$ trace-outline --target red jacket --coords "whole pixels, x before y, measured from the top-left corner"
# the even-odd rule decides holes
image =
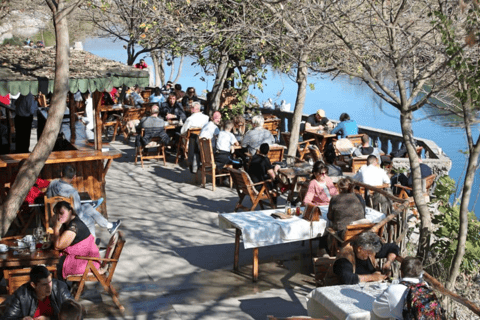
[[[45,180],[38,178],[37,178],[36,182],[32,188],[30,190],[26,198],[26,200],[29,204],[33,204],[38,197],[43,197],[44,193],[40,190],[43,188],[47,188],[50,183],[50,181]]]

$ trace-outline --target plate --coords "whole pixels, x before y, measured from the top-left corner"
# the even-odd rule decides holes
[[[4,244],[0,244],[0,253],[4,253],[8,251],[9,249],[9,247],[8,246]]]

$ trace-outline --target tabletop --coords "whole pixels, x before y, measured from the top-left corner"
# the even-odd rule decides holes
[[[360,284],[352,285],[344,285],[324,287],[317,288],[307,295],[307,311],[309,316],[313,318],[328,315],[333,316],[337,319],[354,320],[386,319],[375,315],[372,310],[373,301],[388,287],[388,283],[374,282],[364,283],[364,288]]]
[[[319,221],[310,222],[294,215],[291,219],[276,219],[270,216],[272,213],[279,212],[284,213],[284,209],[276,209],[219,214],[219,226],[223,229],[236,228],[241,230],[243,243],[245,249],[262,247],[272,245],[316,238],[324,235],[329,222],[327,218],[328,206],[319,206],[322,214]],[[366,218],[372,222],[377,223],[386,217],[384,214],[370,208],[366,208]]]
[[[42,250],[38,249],[34,252],[30,252],[28,248],[16,249],[13,248],[17,246],[16,239],[9,239],[5,240],[0,240],[0,244],[5,244],[10,247],[10,250],[5,253],[0,253],[0,267],[30,267],[34,265],[44,264],[47,265],[56,265],[59,260],[59,251],[53,250]]]

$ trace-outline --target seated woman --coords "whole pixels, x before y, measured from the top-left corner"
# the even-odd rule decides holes
[[[54,220],[54,235],[53,239],[54,249],[62,251],[60,260],[57,269],[58,278],[64,280],[70,275],[83,274],[88,262],[87,260],[76,259],[75,256],[100,257],[98,248],[95,243],[95,239],[85,224],[79,218],[68,202],[62,201],[56,204],[54,208],[55,217]],[[101,265],[97,262],[94,262],[96,269]]]
[[[253,157],[249,166],[248,173],[253,183],[257,183],[263,181],[271,179],[273,182],[267,183],[270,190],[274,189],[274,183],[276,180],[277,172],[280,167],[277,165],[273,166],[270,161],[267,155],[269,151],[269,146],[266,142],[260,146],[259,151]],[[254,187],[260,192],[262,185],[258,185]]]
[[[393,243],[382,244],[378,235],[372,232],[364,232],[355,237],[352,241],[338,252],[333,267],[329,272],[333,271],[333,275],[327,274],[326,279],[333,280],[335,274],[341,284],[356,284],[360,282],[365,282],[380,281],[385,279],[389,273],[391,268],[391,264],[399,253],[399,247]],[[376,258],[387,258],[386,262],[383,266],[383,275],[378,268]]]
[[[153,91],[153,93],[149,98],[149,102],[151,103],[155,103],[158,105],[161,103],[165,102],[165,99],[161,92],[160,88],[156,87]]]
[[[245,134],[246,127],[245,122],[245,118],[241,115],[238,115],[233,118],[234,123],[234,128],[232,132],[235,136],[237,140],[237,141],[242,142],[243,138]]]
[[[340,120],[341,122],[332,130],[331,134],[340,134],[342,139],[346,137],[346,136],[359,134],[358,133],[358,129],[357,124],[355,120],[351,120],[348,114],[343,112],[340,116]]]
[[[365,218],[365,202],[361,196],[353,192],[354,184],[348,179],[344,178],[338,181],[337,186],[340,192],[341,193],[331,198],[328,210],[327,217],[329,219],[331,227],[335,230],[339,232],[339,234],[342,238],[347,227],[351,222]]]
[[[304,199],[304,204],[307,205],[319,206],[324,205],[328,205],[330,201],[331,197],[338,194],[338,192],[331,179],[327,175],[328,170],[324,164],[320,161],[317,161],[314,165],[312,171],[312,179],[309,184],[307,192]]]

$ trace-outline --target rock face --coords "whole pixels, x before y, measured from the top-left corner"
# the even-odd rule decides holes
[[[26,11],[22,11],[14,10],[9,14],[0,26],[0,43],[5,39],[13,38],[13,36],[24,37],[31,37],[40,32],[44,28],[51,19],[49,15],[39,11],[34,12]]]

